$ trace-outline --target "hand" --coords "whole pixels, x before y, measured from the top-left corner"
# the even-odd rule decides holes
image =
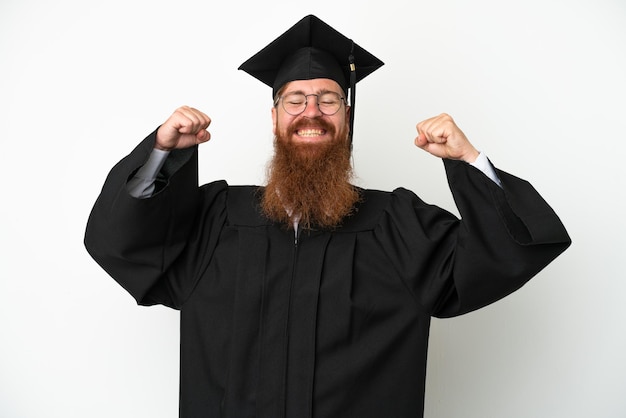
[[[196,109],[186,106],[182,106],[175,111],[157,131],[156,138],[155,148],[165,150],[188,148],[208,141],[211,137],[210,133],[206,130],[212,121],[207,115]]]
[[[475,161],[479,153],[469,141],[465,135],[457,126],[451,116],[444,114],[422,121],[416,127],[419,135],[415,138],[415,145],[435,156],[442,158],[461,160],[471,163]]]

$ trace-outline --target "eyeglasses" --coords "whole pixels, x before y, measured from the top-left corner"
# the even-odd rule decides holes
[[[310,94],[306,95],[302,93],[292,93],[279,97],[277,101],[282,101],[283,108],[289,115],[296,116],[304,112],[307,106],[309,96],[315,96],[317,99],[317,105],[321,113],[328,116],[331,116],[337,113],[341,107],[343,101],[345,104],[345,99],[335,92],[327,92],[320,94]]]

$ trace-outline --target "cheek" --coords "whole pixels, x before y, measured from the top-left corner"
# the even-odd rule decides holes
[[[277,131],[277,114],[276,107],[272,107],[271,112],[272,122],[272,126],[273,134],[276,135]]]
[[[335,121],[334,125],[335,123],[336,132],[341,133],[343,133],[349,131],[349,118],[340,118],[339,120]]]
[[[294,118],[290,116],[283,113],[277,113],[273,120],[273,130],[274,135],[285,134],[287,131]]]

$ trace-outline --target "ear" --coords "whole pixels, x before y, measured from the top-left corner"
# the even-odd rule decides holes
[[[272,130],[274,135],[276,135],[277,129],[277,111],[275,106],[273,106],[271,110],[272,116],[272,124],[273,126]]]

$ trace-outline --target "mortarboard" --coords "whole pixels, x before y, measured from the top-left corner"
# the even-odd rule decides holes
[[[319,78],[328,78],[337,82],[346,94],[350,88],[351,97],[350,102],[351,108],[350,132],[352,137],[354,117],[355,95],[355,84],[382,66],[383,62],[315,16],[309,14],[268,45],[241,65],[239,69],[246,72],[272,88],[273,98],[285,83],[296,80],[305,80]]]

